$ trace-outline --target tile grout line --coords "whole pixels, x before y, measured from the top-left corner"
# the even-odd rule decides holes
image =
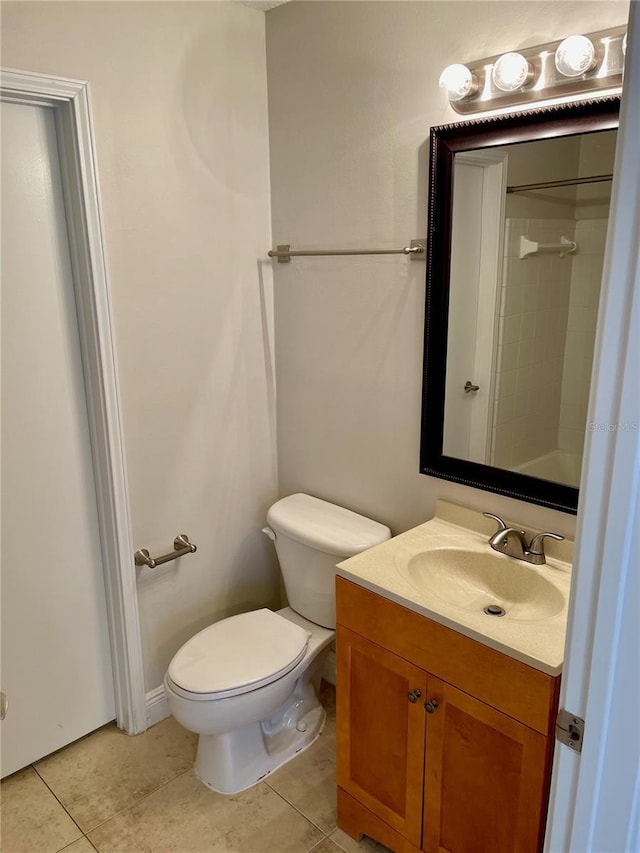
[[[326,837],[319,841],[311,848],[304,853],[312,853],[318,849],[321,844],[328,840],[330,841],[339,853],[343,853],[343,849],[336,845],[329,836],[324,836]]]
[[[85,833],[78,823],[55,792],[38,771],[35,763],[30,765],[29,765],[51,794],[81,833],[81,837],[86,837]],[[79,840],[79,838],[69,843],[75,843]],[[63,851],[65,848],[61,848]]]
[[[132,808],[145,800],[172,782],[190,772],[193,768],[191,767],[168,780],[134,802],[117,810],[111,815],[85,831],[77,822],[63,803],[44,779],[37,771],[35,765],[30,765],[55,799],[61,806],[82,834],[92,846],[99,853],[98,849],[89,837],[89,833],[93,832],[104,825],[117,816]],[[60,853],[67,848],[62,848],[56,853]],[[76,843],[79,839],[75,839],[72,843]]]
[[[268,780],[271,773],[260,781],[263,781],[269,789],[278,796],[313,826],[324,836],[305,853],[311,853],[320,844],[327,840],[331,840],[330,835],[338,829],[337,823],[329,832],[326,832],[298,807],[270,784]],[[321,746],[321,749],[329,751],[333,753],[333,748],[327,743]],[[323,732],[321,732],[316,742],[321,738]],[[341,848],[336,845],[340,851]],[[335,842],[331,842],[335,845]]]
[[[177,779],[191,772],[194,769],[191,767],[168,780],[152,790],[132,803],[116,811],[109,817],[101,821],[89,830],[87,831],[86,835],[94,832],[116,817],[133,808],[147,799]],[[93,845],[96,850],[99,849]],[[93,844],[89,838],[87,839]]]
[[[308,849],[305,853],[310,853],[327,839],[331,840],[330,834],[326,832],[292,803],[287,800],[281,793],[271,787],[267,781],[264,779],[255,784],[258,785],[262,782],[275,794],[283,800],[289,806],[322,834],[323,837],[316,842],[312,847]],[[93,832],[107,823],[117,816],[135,807],[172,782],[181,777],[192,772],[194,768],[189,768],[161,785],[153,791],[128,806],[115,812],[112,816],[93,827],[89,832]],[[99,853],[99,848],[94,845],[88,834],[83,834],[84,836],[94,848]],[[332,834],[337,828],[337,824],[330,831]],[[340,851],[342,849],[333,842],[332,842]],[[60,851],[56,853],[63,853],[64,848]]]
[[[63,848],[61,848],[55,853],[64,853],[65,850],[69,850],[69,848],[78,843],[81,839],[77,839],[68,845]],[[90,845],[92,849],[99,853],[99,852],[95,846],[87,836],[83,834],[81,838],[87,841]]]
[[[93,849],[99,853],[99,848],[94,844],[89,835],[118,816],[140,804],[157,792],[177,779],[190,773],[194,768],[190,768],[173,777],[144,796],[125,807],[116,811],[112,815],[85,832],[80,826],[50,786],[36,770],[35,765],[31,765],[33,770],[81,833],[80,837],[74,840],[64,847],[59,849],[56,853],[62,853],[82,838],[86,839]],[[323,829],[299,808],[273,787],[266,780],[262,780],[269,789],[322,834],[321,838],[311,847],[307,849],[306,853],[311,853],[328,839],[340,852],[342,848],[331,839],[331,834],[337,830],[337,824],[327,832]]]
[[[81,838],[85,838],[94,850],[97,850],[87,835],[60,798],[39,771],[37,765],[41,760],[45,760],[53,755],[62,752],[74,744],[88,739],[97,732],[107,728],[112,725],[114,721],[110,721],[94,731],[89,733],[66,745],[33,763],[29,765],[36,775],[76,826],[82,835],[69,844],[76,844]],[[59,853],[71,845],[66,845],[65,847],[56,852]]]
[[[324,838],[317,842],[313,847],[330,837],[330,833],[325,832],[325,831],[299,808],[281,793],[270,785],[265,779],[261,780],[266,784],[269,789],[278,796],[315,828],[323,834]],[[329,831],[332,833],[338,828],[337,824]],[[314,848],[310,848],[311,851]]]
[[[89,836],[126,812],[131,811],[134,807],[143,805],[146,800],[177,780],[193,772],[193,766],[177,773],[144,795],[134,800],[121,808],[114,810],[112,814],[99,821],[85,831],[79,822],[68,808],[49,782],[42,776],[35,762],[30,765],[35,774],[76,827],[80,835],[64,847],[60,848],[56,853],[61,853],[79,842],[81,838],[86,839],[92,850],[99,852],[99,848]],[[322,835],[311,847],[307,848],[306,853],[310,853],[328,840],[342,852],[341,847],[331,840],[331,834],[337,830],[337,825],[333,825],[327,832],[323,829],[297,806],[278,791],[265,779],[263,779],[267,787]],[[320,746],[320,752],[334,752],[335,748],[328,742]],[[318,739],[320,745],[323,740],[322,736],[326,733],[324,728]],[[89,733],[88,738],[94,733]]]

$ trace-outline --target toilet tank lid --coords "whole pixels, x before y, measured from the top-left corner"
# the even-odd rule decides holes
[[[388,527],[352,511],[306,494],[298,493],[279,500],[268,510],[267,521],[277,534],[281,533],[300,543],[335,556],[350,557],[391,538],[391,532]]]

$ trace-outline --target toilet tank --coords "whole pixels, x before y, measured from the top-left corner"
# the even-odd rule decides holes
[[[276,535],[275,546],[290,607],[298,613],[313,622],[327,628],[335,628],[335,584],[336,564],[390,538],[391,533],[388,527],[349,510],[311,496],[299,493],[280,499],[268,510],[267,522]]]

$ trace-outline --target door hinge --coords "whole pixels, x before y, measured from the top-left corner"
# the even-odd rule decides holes
[[[584,733],[584,729],[585,721],[563,709],[559,709],[556,722],[556,739],[577,752],[581,752]]]

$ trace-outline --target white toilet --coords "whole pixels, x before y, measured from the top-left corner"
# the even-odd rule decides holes
[[[264,608],[224,619],[195,634],[176,654],[170,664],[164,682],[169,708],[176,720],[187,729],[200,735],[194,772],[210,789],[230,795],[249,787],[312,744],[324,727],[325,713],[316,693],[324,660],[335,634],[335,567],[338,562],[388,539],[391,534],[387,527],[348,510],[304,494],[294,494],[275,503],[266,515],[269,526],[263,530],[274,541],[290,606],[276,612]]]

